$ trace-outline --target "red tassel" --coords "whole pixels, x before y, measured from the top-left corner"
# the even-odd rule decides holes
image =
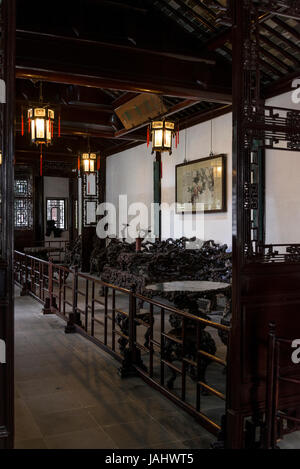
[[[29,117],[28,119],[28,133],[30,134],[31,123],[31,119]]]
[[[41,152],[40,157],[40,176],[42,176],[43,167],[42,158],[43,160],[42,149],[42,144],[40,147]]]
[[[61,137],[61,122],[60,115],[59,113],[58,124],[58,137]]]
[[[150,139],[150,130],[148,125],[147,130],[147,149],[149,147]]]
[[[177,149],[177,131],[175,134],[175,146]]]
[[[178,127],[177,134],[177,143],[179,146],[179,129]]]
[[[100,158],[98,158],[97,161],[97,169],[99,172],[100,168]]]
[[[21,133],[23,137],[24,135],[24,122],[23,113],[22,111],[21,118]]]
[[[53,138],[53,122],[51,122],[51,138]]]
[[[77,161],[78,165],[78,171],[80,171],[80,158],[78,155],[78,163]]]

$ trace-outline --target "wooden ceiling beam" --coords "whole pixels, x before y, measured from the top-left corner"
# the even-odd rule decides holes
[[[170,108],[167,112],[163,114],[162,118],[169,117],[185,109],[187,109],[197,104],[197,102],[193,100],[185,100],[179,103],[178,103]],[[137,130],[147,126],[149,124],[149,120],[137,126],[130,129],[122,129],[118,131],[116,131],[115,136],[118,137],[124,136],[136,131]]]
[[[197,124],[202,123],[215,118],[219,117],[228,113],[232,112],[232,105],[226,105],[224,106],[219,106],[214,109],[200,113],[196,115],[180,120],[179,123],[180,129],[183,130]],[[103,154],[106,156],[111,156],[126,150],[137,146],[142,143],[137,141],[136,142],[132,142],[127,144],[122,144],[116,147],[111,147],[103,150]]]
[[[177,59],[186,62],[203,63],[209,65],[216,65],[216,60],[207,54],[196,56],[189,53],[181,53],[170,51],[145,49],[126,45],[97,41],[86,39],[76,38],[69,36],[62,36],[55,34],[44,33],[36,31],[22,30],[17,29],[16,32],[17,36],[17,40],[28,40],[33,39],[44,42],[60,42],[64,47],[67,44],[73,44],[77,46],[86,46],[101,49],[106,49],[113,53],[113,51],[120,51],[123,53],[133,53],[146,56],[148,58],[152,56],[156,57]]]
[[[267,50],[267,49],[260,47],[260,54],[263,55],[268,58],[274,62],[280,67],[290,73],[291,72],[293,71],[291,67],[274,55]]]
[[[115,9],[128,10],[143,14],[144,15],[148,13],[148,9],[146,8],[139,7],[132,5],[130,5],[124,2],[119,2],[111,0],[101,0],[101,6],[107,7]],[[94,4],[95,3],[99,4],[99,0],[94,0]]]
[[[274,36],[282,42],[284,42],[291,48],[295,50],[299,53],[300,49],[297,45],[288,39],[273,28],[271,28],[267,25],[266,24],[262,24],[262,28],[266,30],[269,34]],[[264,35],[260,33],[260,39],[267,43],[274,48],[280,51],[284,55],[286,55],[289,59],[298,62],[300,61],[296,59],[289,53],[275,44],[274,42]]]
[[[108,88],[138,93],[150,93],[189,99],[228,104],[232,102],[232,95],[212,87],[205,89],[200,86],[191,87],[186,83],[177,84],[175,85],[168,82],[162,78],[160,81],[145,81],[145,79],[135,80],[129,80],[113,78],[109,78],[97,75],[82,74],[67,72],[61,70],[47,69],[17,65],[16,68],[16,77],[18,78],[69,84],[98,88]]]
[[[112,103],[112,107],[115,109],[116,109],[120,106],[127,103],[129,101],[135,97],[136,97],[137,93],[129,92],[123,92],[122,95],[115,99]]]
[[[300,67],[292,73],[273,83],[267,87],[263,89],[262,93],[264,99],[273,98],[271,97],[277,96],[284,93],[289,92],[292,90],[292,81],[300,77]]]
[[[208,41],[204,44],[204,48],[209,50],[212,51],[217,49],[223,47],[226,42],[231,42],[232,40],[232,28],[228,28],[217,35],[213,38]]]
[[[200,99],[223,103],[231,102],[231,66],[211,59],[204,57],[193,57],[182,54],[155,51],[92,41],[32,32],[19,32],[17,38],[17,78],[52,81],[83,86],[108,89],[114,89],[138,93],[143,92],[156,93],[192,99]],[[101,57],[101,60],[95,60],[94,57]],[[54,78],[55,73],[61,77]]]
[[[272,21],[280,27],[284,29],[288,32],[295,38],[298,40],[300,40],[300,35],[299,31],[292,27],[288,24],[277,17],[273,17],[272,20]]]

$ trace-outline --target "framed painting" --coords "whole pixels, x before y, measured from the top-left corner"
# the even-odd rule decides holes
[[[226,203],[226,154],[221,154],[180,164],[175,166],[176,188],[175,186],[176,213],[196,213],[201,211],[198,204],[204,204],[204,212],[209,213],[226,212],[227,208]]]

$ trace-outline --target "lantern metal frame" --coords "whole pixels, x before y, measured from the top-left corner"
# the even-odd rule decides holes
[[[150,129],[152,141],[152,154],[155,152],[169,152],[170,156],[172,153],[172,139],[176,134],[175,121],[164,119],[157,119],[152,121],[150,125]]]
[[[31,142],[37,145],[41,145],[42,144],[47,146],[52,144],[55,114],[53,108],[46,104],[47,105],[40,103],[36,105],[33,105],[28,109],[27,114],[29,131],[31,139]]]
[[[84,173],[88,174],[97,172],[97,153],[95,152],[88,151],[86,152],[81,152],[80,155],[80,165],[82,169],[83,173]]]

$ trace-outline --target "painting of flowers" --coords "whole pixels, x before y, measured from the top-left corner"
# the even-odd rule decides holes
[[[176,166],[176,209],[177,213],[195,213],[204,209],[204,213],[215,212],[226,212],[226,155],[222,154],[185,163]]]

